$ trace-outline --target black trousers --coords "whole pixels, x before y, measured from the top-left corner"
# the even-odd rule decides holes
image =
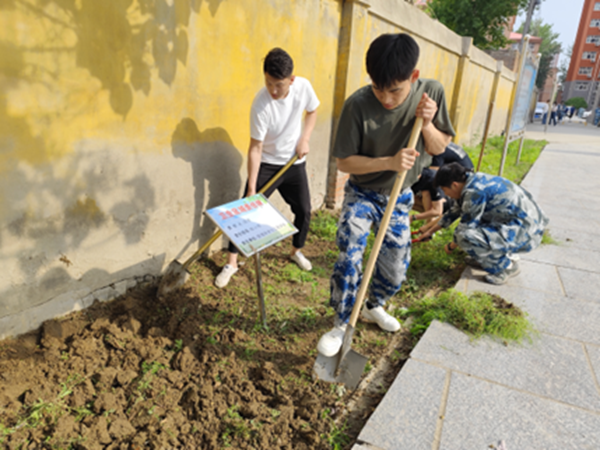
[[[276,189],[285,201],[291,208],[294,215],[294,226],[300,231],[293,236],[293,246],[299,249],[304,247],[310,225],[311,211],[310,195],[305,161],[302,163],[292,165],[264,194],[268,199]],[[283,166],[261,163],[257,179],[257,193]],[[232,253],[238,253],[237,247],[230,242],[227,250]],[[244,192],[246,193],[248,188],[247,181]]]

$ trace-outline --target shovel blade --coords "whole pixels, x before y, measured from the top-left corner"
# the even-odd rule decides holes
[[[158,288],[158,298],[163,299],[165,295],[175,290],[184,285],[189,278],[190,275],[188,271],[184,269],[182,265],[177,261],[172,261],[167,268],[162,278]]]
[[[342,383],[348,388],[353,390],[358,386],[366,365],[368,358],[350,349],[340,363],[338,368],[339,354],[329,357],[327,357],[319,353],[315,362],[313,369],[313,376],[316,378],[326,382],[338,383]]]

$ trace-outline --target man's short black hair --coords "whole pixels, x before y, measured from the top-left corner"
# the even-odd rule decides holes
[[[280,48],[273,48],[267,55],[264,60],[263,69],[264,73],[268,74],[274,78],[280,80],[290,77],[292,75],[294,67],[293,60],[287,52]]]
[[[442,165],[438,170],[433,183],[435,188],[442,187],[450,187],[453,182],[464,182],[467,180],[467,176],[470,170],[466,168],[457,162],[453,162],[448,164]]]
[[[367,71],[374,85],[379,88],[388,88],[395,82],[401,82],[409,79],[419,59],[419,47],[415,40],[407,34],[403,33],[397,34],[384,34],[375,39],[371,44],[367,52],[366,59],[366,65]]]

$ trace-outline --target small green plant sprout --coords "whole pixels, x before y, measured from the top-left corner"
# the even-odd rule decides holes
[[[224,418],[225,426],[225,431],[222,433],[221,438],[226,445],[230,445],[231,439],[232,436],[244,441],[247,441],[251,439],[254,433],[253,432],[257,427],[253,420],[247,424],[245,419],[238,413],[239,405],[234,405],[227,409],[226,417]]]
[[[16,429],[12,427],[6,427],[4,424],[0,423],[0,444],[3,444],[8,436],[16,432]]]
[[[183,348],[183,340],[181,339],[176,339],[173,347],[172,350],[175,354],[176,353],[180,352]]]
[[[350,438],[346,432],[348,430],[348,426],[347,421],[340,427],[336,424],[334,420],[331,416],[331,412],[329,409],[325,409],[321,414],[321,419],[329,421],[330,425],[330,432],[326,435],[322,433],[321,438],[327,442],[332,450],[340,450],[347,447],[350,442]]]
[[[559,241],[555,240],[551,235],[549,231],[549,230],[546,229],[542,237],[541,244],[546,245],[559,245]]]
[[[164,364],[154,361],[150,363],[146,361],[142,361],[142,375],[138,382],[138,391],[143,392],[147,390],[150,387],[154,377],[158,372],[160,370],[168,368]]]
[[[311,232],[315,235],[327,241],[334,242],[336,237],[337,231],[337,217],[333,214],[327,211],[319,210],[312,219],[310,224]]]
[[[310,307],[306,307],[301,310],[300,317],[303,322],[308,326],[312,326],[316,321],[317,317],[317,313],[314,308]]]
[[[468,295],[457,291],[451,288],[434,297],[427,297],[414,303],[407,312],[415,318],[410,332],[418,336],[425,331],[433,319],[449,323],[476,338],[486,334],[505,340],[520,342],[524,339],[530,337],[534,330],[525,313],[512,303],[507,302],[498,296],[480,292],[474,292]]]

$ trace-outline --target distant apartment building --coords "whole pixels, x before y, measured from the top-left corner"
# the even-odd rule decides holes
[[[575,97],[581,97],[585,99],[590,108],[597,103],[598,87],[600,79],[600,0],[585,0],[577,34],[573,49],[570,63],[563,89],[563,100]]]

